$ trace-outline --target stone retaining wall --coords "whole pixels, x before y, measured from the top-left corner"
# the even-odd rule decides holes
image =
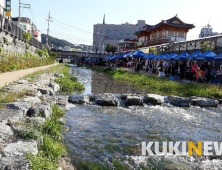
[[[6,53],[13,54],[11,53],[16,54],[24,54],[27,49],[26,48],[27,44],[28,46],[28,51],[34,54],[36,49],[36,47],[32,46],[28,43],[24,41],[17,39],[19,38],[14,39],[14,37],[9,34],[8,34],[4,32],[0,32],[0,49],[2,46],[3,50],[3,54],[8,54]],[[8,42],[4,42],[4,38],[6,41]]]

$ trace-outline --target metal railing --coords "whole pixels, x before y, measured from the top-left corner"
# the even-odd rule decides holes
[[[20,28],[11,21],[11,17],[7,17],[5,14],[4,8],[1,5],[0,8],[0,31],[6,32],[5,33],[10,35],[15,38],[19,38],[18,39],[28,43],[31,45],[36,47],[37,48],[42,48],[43,44],[36,39],[32,36],[29,42],[24,39],[23,36],[22,36],[25,31]]]

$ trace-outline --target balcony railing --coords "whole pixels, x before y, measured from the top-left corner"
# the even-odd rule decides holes
[[[168,43],[171,41],[171,38],[160,38],[158,39],[150,39],[147,43],[148,46],[157,45],[161,44]]]

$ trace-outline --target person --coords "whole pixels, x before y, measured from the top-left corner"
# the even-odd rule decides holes
[[[168,62],[165,60],[164,59],[163,66],[163,70],[166,76],[168,67]]]
[[[132,63],[130,59],[127,63],[127,67],[130,68],[131,67],[131,63]]]
[[[211,77],[210,73],[211,69],[210,63],[208,62],[206,62],[206,69],[205,73],[206,81],[209,82],[210,82]]]
[[[212,84],[214,80],[216,75],[215,67],[212,67],[212,69],[210,73],[211,77],[211,82]]]
[[[158,66],[158,73],[162,71],[163,71],[163,61],[161,60]]]
[[[192,78],[190,77],[191,71],[191,59],[188,59],[186,62],[186,67],[185,74],[185,78],[189,80]]]
[[[184,79],[185,71],[186,64],[182,61],[180,61],[179,71],[180,69],[179,73],[180,81]]]
[[[201,83],[205,82],[204,72],[198,67],[196,73],[196,79],[197,83]]]
[[[222,63],[221,61],[220,70],[220,79],[219,83],[222,84]]]
[[[177,76],[178,76],[179,62],[178,61],[174,61],[174,75]]]
[[[198,67],[198,66],[196,61],[194,61],[191,67],[191,80],[190,78],[191,82],[194,81],[195,81],[195,77],[196,71]]]

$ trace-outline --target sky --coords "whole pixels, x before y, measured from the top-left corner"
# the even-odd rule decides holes
[[[74,44],[85,44],[92,45],[93,39],[93,24],[103,23],[103,18],[105,13],[105,20],[106,24],[122,24],[128,22],[131,24],[136,24],[138,20],[145,20],[147,24],[154,25],[163,20],[166,20],[177,15],[184,22],[190,24],[194,24],[196,27],[189,31],[187,36],[187,40],[197,39],[199,35],[201,28],[209,23],[212,27],[214,32],[222,33],[222,23],[220,11],[221,11],[221,0],[161,0],[99,0],[20,0],[24,4],[30,4],[32,9],[21,8],[21,17],[29,17],[41,32],[46,34],[47,32],[48,22],[46,21],[49,11],[53,21],[49,23],[49,35],[57,38],[64,39]],[[19,9],[19,0],[15,0],[11,0],[12,6],[12,17],[18,17]]]

